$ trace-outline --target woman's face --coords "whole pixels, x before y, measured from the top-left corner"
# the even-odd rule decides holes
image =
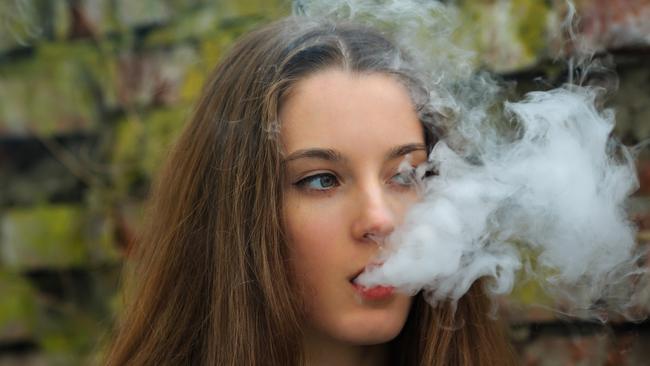
[[[368,265],[372,265],[378,250],[377,241],[390,234],[400,222],[408,206],[417,200],[418,194],[409,176],[399,167],[405,160],[414,167],[426,160],[423,130],[405,87],[388,75],[351,73],[336,69],[329,69],[317,73],[297,83],[283,105],[280,114],[282,123],[281,138],[284,150],[284,168],[286,173],[284,211],[284,221],[290,247],[293,276],[301,289],[307,317],[306,329],[308,336],[357,345],[369,345],[387,342],[397,336],[404,324],[411,304],[411,297],[383,287],[365,289],[354,283],[354,278]]]

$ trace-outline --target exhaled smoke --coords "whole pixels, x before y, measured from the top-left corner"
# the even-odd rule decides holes
[[[635,305],[634,291],[645,271],[638,263],[640,255],[635,242],[635,230],[625,211],[626,199],[637,187],[633,152],[610,136],[615,123],[613,111],[597,109],[596,99],[604,89],[570,84],[550,91],[529,93],[519,102],[499,101],[500,87],[488,76],[471,72],[472,54],[455,47],[451,42],[456,12],[452,6],[433,1],[305,1],[296,1],[295,10],[301,14],[336,17],[367,23],[387,30],[403,48],[416,58],[418,67],[423,68],[431,91],[430,108],[439,111],[452,111],[456,118],[446,137],[435,146],[428,162],[438,174],[423,181],[423,200],[409,211],[402,226],[389,237],[381,255],[382,266],[369,268],[357,279],[363,285],[392,285],[411,293],[423,290],[431,304],[461,298],[476,280],[488,276],[488,290],[495,294],[508,294],[518,278],[533,278],[559,299],[570,301],[566,310],[573,315],[602,317],[604,311],[633,316],[629,310]],[[588,52],[578,56],[580,73],[568,81],[583,82],[591,64]],[[569,15],[574,10],[569,3]]]
[[[382,267],[370,269],[359,280],[368,284],[390,284],[412,292],[425,288],[431,302],[459,299],[479,277],[491,276],[490,291],[499,294],[510,292],[522,262],[534,257],[535,268],[528,266],[529,274],[546,281],[547,289],[572,300],[575,311],[590,309],[596,304],[621,312],[630,304],[631,283],[626,277],[639,273],[635,252],[635,232],[624,211],[624,200],[637,186],[632,156],[626,148],[614,145],[609,135],[613,126],[613,113],[599,112],[594,107],[595,91],[578,87],[569,87],[546,92],[530,93],[524,101],[506,104],[506,114],[520,123],[520,136],[510,143],[490,144],[469,162],[443,142],[435,146],[430,158],[440,174],[425,183],[425,199],[410,211],[403,226],[390,238]],[[482,135],[473,135],[471,143],[482,144]]]

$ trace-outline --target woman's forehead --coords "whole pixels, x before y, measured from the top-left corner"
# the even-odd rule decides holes
[[[379,148],[423,141],[423,129],[406,88],[391,76],[378,73],[366,74],[354,73],[337,69],[329,69],[312,75],[298,82],[292,90],[291,95],[285,100],[280,112],[282,142],[287,154],[297,150],[315,147],[352,147]]]

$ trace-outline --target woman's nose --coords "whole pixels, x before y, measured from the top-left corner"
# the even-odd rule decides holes
[[[372,241],[379,242],[395,230],[395,213],[391,206],[387,196],[380,185],[376,184],[360,188],[358,197],[356,201],[356,216],[352,228],[354,237],[359,240],[366,241]]]

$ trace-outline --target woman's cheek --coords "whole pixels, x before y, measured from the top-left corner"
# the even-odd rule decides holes
[[[340,241],[343,230],[342,213],[337,211],[335,202],[322,203],[320,202],[313,203],[311,199],[301,200],[297,197],[292,204],[290,201],[287,210],[286,220],[290,243],[295,254],[303,260],[314,260],[313,265],[320,266],[319,262],[323,262],[327,260],[326,253],[335,246],[337,241]]]
[[[340,232],[345,224],[342,219],[345,213],[341,203],[340,194],[334,193],[324,193],[320,192],[314,193],[306,193],[297,191],[287,194],[285,208],[285,222],[288,226],[288,230],[295,239],[302,238],[312,238],[317,235],[319,237],[323,234],[336,232]]]

